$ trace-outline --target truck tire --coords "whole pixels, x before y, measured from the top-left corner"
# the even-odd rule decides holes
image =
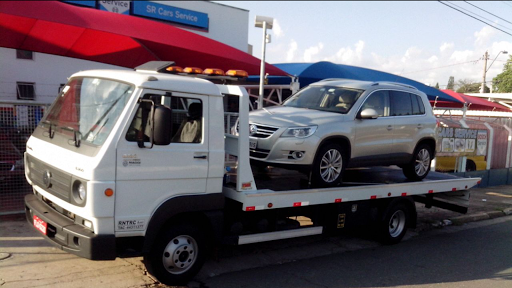
[[[144,263],[149,273],[156,277],[162,283],[169,285],[186,285],[198,272],[204,263],[206,255],[206,239],[204,233],[196,226],[192,224],[186,224],[185,223],[171,226],[162,230],[148,254],[144,255]]]
[[[416,148],[412,159],[410,163],[403,166],[403,173],[407,178],[411,180],[418,181],[423,179],[427,176],[429,172],[432,159],[432,155],[433,155],[431,147],[425,144],[421,144]]]
[[[334,143],[329,143],[322,146],[317,152],[313,162],[312,173],[312,183],[314,187],[333,187],[338,186],[342,179],[342,178],[346,163],[346,157],[341,145]]]
[[[378,224],[378,229],[380,236],[380,241],[384,244],[391,245],[400,242],[407,232],[407,228],[410,220],[410,211],[408,207],[403,203],[397,203],[392,206],[387,210],[383,220]]]

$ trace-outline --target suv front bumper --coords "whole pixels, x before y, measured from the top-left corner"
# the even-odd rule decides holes
[[[75,223],[70,219],[59,213],[50,207],[33,194],[25,195],[25,207],[27,220],[33,227],[34,223],[34,215],[42,220],[47,224],[46,235],[42,234],[46,240],[62,250],[76,255],[85,258],[93,260],[112,260],[116,258],[116,239],[114,235],[96,235],[90,230],[82,226]]]

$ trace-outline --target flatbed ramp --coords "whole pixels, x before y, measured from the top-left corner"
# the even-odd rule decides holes
[[[413,182],[406,179],[400,168],[386,167],[375,167],[373,168],[351,169],[344,172],[344,184],[338,187],[313,189],[307,188],[307,178],[299,173],[287,170],[274,168],[266,173],[254,173],[257,189],[252,191],[238,191],[229,185],[225,186],[223,191],[226,197],[242,203],[242,211],[250,211],[335,203],[380,199],[396,197],[414,196],[414,200],[435,206],[440,203],[432,201],[434,197],[441,196],[454,205],[459,206],[469,199],[469,194],[464,191],[478,184],[481,178],[463,178],[442,173],[430,172],[427,178],[421,181]],[[465,213],[464,209],[459,209],[458,212]],[[441,208],[449,209],[454,207],[449,206]]]

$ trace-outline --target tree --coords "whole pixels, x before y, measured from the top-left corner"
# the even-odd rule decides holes
[[[458,80],[458,82],[456,86],[459,88],[455,92],[462,93],[480,93],[481,83],[468,79],[464,79],[462,80]],[[489,89],[486,85],[484,89],[484,93],[489,93]]]
[[[446,89],[454,91],[452,90],[454,90],[454,86],[455,82],[454,84],[455,80],[454,82],[454,76],[450,76]]]
[[[435,86],[435,88],[439,89],[440,87],[438,81]]]
[[[501,93],[511,93],[512,91],[512,56],[508,56],[510,57],[504,65],[503,72],[499,74],[494,78],[493,79],[494,86],[496,90],[496,92]]]

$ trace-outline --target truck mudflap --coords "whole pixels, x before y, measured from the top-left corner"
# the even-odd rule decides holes
[[[39,199],[33,193],[25,196],[25,206],[27,221],[44,236],[46,240],[62,250],[76,255],[85,258],[93,260],[112,260],[116,258],[116,246],[115,235],[97,235],[88,229],[75,223],[70,219],[66,217],[54,210]]]

